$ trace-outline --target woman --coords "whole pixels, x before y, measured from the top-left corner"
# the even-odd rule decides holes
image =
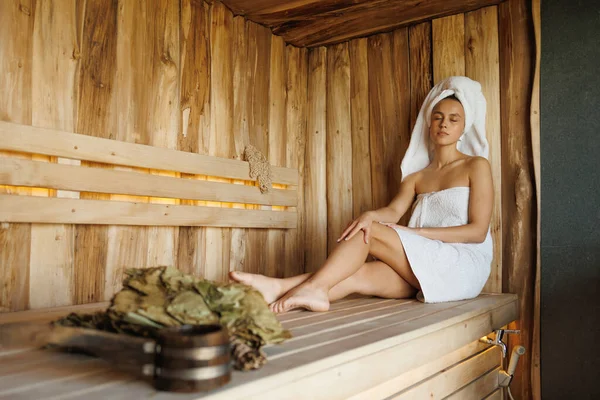
[[[230,278],[254,287],[261,292],[274,312],[285,312],[299,307],[314,311],[328,311],[330,302],[354,293],[390,298],[411,298],[420,290],[425,302],[453,301],[475,297],[480,293],[489,275],[493,249],[489,229],[493,200],[493,190],[490,164],[487,159],[488,149],[485,137],[485,103],[480,84],[465,77],[451,77],[441,82],[432,89],[422,106],[402,165],[403,179],[398,193],[388,206],[364,213],[349,224],[338,240],[339,244],[316,273],[280,279],[233,271]],[[408,227],[395,224],[412,205],[413,211]],[[365,262],[370,253],[377,261]]]

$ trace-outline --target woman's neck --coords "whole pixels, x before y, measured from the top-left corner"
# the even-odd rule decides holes
[[[447,146],[436,146],[434,153],[433,159],[431,163],[435,168],[440,169],[449,164],[461,158],[463,154],[459,152],[454,145],[449,145]]]

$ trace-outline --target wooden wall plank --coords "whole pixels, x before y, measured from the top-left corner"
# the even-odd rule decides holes
[[[508,0],[498,7],[499,18],[500,68],[502,138],[502,243],[503,247],[502,262],[503,292],[519,293],[520,320],[509,326],[521,330],[520,335],[513,335],[508,338],[509,348],[519,344],[531,350],[535,281],[536,247],[534,201],[534,180],[533,151],[531,146],[530,115],[526,110],[530,110],[534,68],[534,45],[531,18],[530,2],[523,0]],[[527,352],[519,361],[511,387],[513,394],[519,398],[531,398],[531,353]]]
[[[75,1],[41,2],[36,6],[33,39],[32,90],[32,125],[42,127],[74,131],[76,123],[77,80],[79,61],[76,55],[79,47],[83,9],[76,7]],[[75,229],[72,225],[33,224],[31,232],[30,285],[30,306],[34,308],[70,304],[73,296],[77,297],[74,285],[74,255]],[[55,191],[47,191],[47,195],[56,196]]]
[[[349,49],[351,88],[350,98],[351,102],[352,182],[353,218],[357,218],[361,214],[373,208],[371,168],[370,135],[369,96],[368,40],[365,38],[349,41]]]
[[[394,192],[390,194],[393,196],[398,192],[402,177],[400,165],[409,144],[412,130],[410,123],[411,101],[409,87],[410,89],[410,58],[409,35],[408,27],[396,30],[392,34],[392,52],[394,91],[396,121],[396,131],[387,149],[388,153],[387,156],[389,168],[391,168],[390,174],[393,184]],[[408,225],[410,214],[410,210],[401,218],[400,223]]]
[[[151,40],[152,33],[147,34],[145,27],[149,26],[152,16],[147,13],[146,4],[139,2],[124,2],[117,10],[117,52],[115,66],[115,83],[111,114],[114,125],[111,137],[118,141],[105,141],[106,145],[150,144],[149,125],[149,104],[152,93],[146,92],[146,88],[150,80],[153,51]],[[147,268],[148,238],[148,231],[147,227],[131,226],[108,226],[108,244],[105,274],[105,285],[104,300],[108,299],[121,288],[124,269],[129,268]],[[117,195],[111,195],[111,200],[123,200],[147,203],[149,198]],[[86,148],[85,143],[70,142],[79,149]],[[102,152],[102,146],[93,146],[93,153],[97,154]],[[134,169],[147,174],[148,169]],[[116,169],[130,170],[131,168],[116,167]],[[116,155],[119,151],[111,150]]]
[[[240,69],[244,64],[240,57],[245,57],[247,50],[247,43],[244,26],[243,19],[239,18],[233,18],[232,33],[232,37],[234,41],[233,48],[233,104],[232,124],[233,146],[233,157],[239,160],[243,160],[245,147],[249,142],[249,136],[246,122],[239,119],[245,117],[245,115],[239,116],[235,113],[240,109],[239,102],[240,98],[238,94],[242,73],[246,73]],[[231,234],[230,257],[229,271],[240,270],[244,269],[245,256],[248,233],[248,229],[232,229]],[[247,181],[237,180],[232,181],[241,187],[252,190],[256,193],[260,193],[253,185]],[[234,208],[248,209],[248,205],[234,204]]]
[[[308,68],[308,50],[287,45],[286,49],[288,66],[286,88],[287,95],[286,110],[287,114],[286,135],[287,148],[286,159],[286,167],[298,170],[299,180],[297,195],[298,200],[296,210],[298,217],[297,229],[285,231],[285,259],[284,276],[288,277],[298,275],[304,272],[304,239],[305,235],[304,218],[304,178],[306,171],[305,154],[306,142],[307,90]]]
[[[115,120],[111,110],[113,92],[115,88],[115,69],[117,45],[117,2],[90,1],[86,3],[81,48],[81,69],[79,75],[79,94],[77,108],[77,120],[76,133],[108,139],[113,131]],[[104,300],[106,287],[105,283],[108,248],[108,226],[81,225],[76,227],[75,244],[75,256],[73,261],[75,294],[74,303],[79,304]],[[106,200],[110,198],[109,194],[82,192],[80,198]],[[102,165],[83,161],[82,166],[91,166],[102,167]],[[65,171],[66,178],[71,176]]]
[[[327,140],[326,152],[327,202],[327,244],[329,254],[337,244],[337,240],[347,226],[352,220],[353,214],[352,196],[353,192],[352,185],[352,143],[350,93],[350,64],[348,43],[330,46],[327,51],[327,94],[326,98],[327,116],[326,136]]]
[[[399,114],[400,108],[399,99],[403,99],[401,103],[407,103],[406,97],[396,92],[399,84],[396,79],[400,74],[395,71],[393,56],[393,39],[392,34],[381,34],[369,38],[368,60],[369,66],[369,89],[370,137],[373,208],[385,207],[397,193],[399,188],[401,179],[400,162],[400,132],[407,136],[406,129],[399,128],[398,117],[407,116],[407,113]]]
[[[153,47],[152,58],[152,75],[148,87],[153,96],[150,106],[150,146],[177,149],[179,126],[179,64],[180,60],[179,47],[179,3],[167,0],[149,2],[152,18],[150,22],[153,27],[151,39]],[[175,265],[177,260],[178,240],[177,236],[180,231],[173,227],[161,227],[153,226],[148,228],[148,250],[146,262],[148,266]],[[180,200],[151,198],[149,203],[168,204],[178,204]],[[178,173],[150,170],[151,174],[171,176],[178,176]]]
[[[465,17],[463,13],[432,20],[432,37],[433,69],[434,85],[450,76],[465,76]]]
[[[233,64],[233,125],[234,143],[237,155],[242,155],[246,145],[250,144],[248,118],[248,111],[249,67],[247,63],[248,49],[248,36],[246,28],[246,20],[242,17],[238,16],[233,18],[233,39],[234,43]],[[230,271],[244,271],[245,267],[248,239],[248,229],[232,230],[231,247]],[[242,183],[256,190],[255,184],[246,181]],[[256,205],[246,205],[245,209],[256,209]]]
[[[410,68],[410,101],[411,105],[410,118],[410,127],[412,133],[421,106],[427,95],[433,86],[433,79],[431,55],[431,22],[427,22],[409,27],[409,46]]]
[[[152,8],[153,41],[152,66],[152,79],[150,83],[151,92],[156,94],[151,104],[150,122],[151,126],[150,141],[150,146],[177,149],[178,142],[179,122],[179,6],[178,2],[166,0],[149,2]],[[161,227],[153,226],[148,229],[148,252],[146,264],[150,267],[164,265],[175,265],[177,260],[178,240],[179,229],[172,227]],[[150,198],[150,203],[167,204],[179,204],[179,200]],[[179,173],[150,170],[150,175],[179,176]]]
[[[270,68],[271,32],[266,28],[251,22],[246,22],[247,40],[248,42],[246,64],[248,84],[246,101],[248,124],[249,143],[255,147],[268,158],[269,142],[269,86]],[[244,268],[245,272],[262,273],[267,273],[266,247],[267,243],[267,231],[251,229],[248,232],[248,238],[245,249]]]
[[[492,264],[490,277],[483,290],[487,292],[502,293],[502,214],[501,189],[502,183],[500,98],[500,80],[498,34],[498,20],[497,7],[494,6],[478,10],[465,15],[465,31],[466,75],[471,78],[481,83],[483,93],[487,101],[486,124],[486,129],[490,152],[489,159],[492,169],[492,177],[494,185],[494,206],[490,227],[494,244],[494,258]]]
[[[271,37],[270,57],[269,102],[269,149],[268,158],[271,165],[286,166],[286,140],[287,136],[286,129],[287,125],[286,100],[287,60],[286,56],[285,43],[281,37],[275,36]],[[282,278],[285,272],[285,231],[270,229],[267,235],[267,264],[266,275]]]
[[[212,6],[210,19],[211,23],[210,31],[211,73],[211,110],[209,154],[229,158],[234,156],[233,119],[233,49],[232,45],[233,27],[233,17],[230,11],[221,3],[216,2]],[[231,230],[226,228],[222,229],[206,228],[206,248],[205,257],[206,261],[205,278],[218,281],[226,280],[230,268]]]
[[[237,227],[284,228],[296,227],[296,213],[290,212],[259,210],[247,210],[230,208],[190,206],[165,204],[131,203],[127,202],[60,198],[46,198],[34,196],[17,196],[0,194],[0,221],[7,222],[38,222],[42,224],[62,223],[75,224],[165,226],[186,226]],[[89,285],[101,285],[90,281]]]
[[[305,196],[305,266],[306,272],[312,272],[317,270],[327,258],[327,223],[326,148],[327,124],[326,115],[327,49],[322,47],[309,50],[308,81],[308,99],[307,122],[306,151]]]
[[[32,81],[32,71],[33,31],[36,3],[32,0],[19,2],[9,1],[0,2],[0,71],[0,121],[11,121],[23,124],[31,124],[32,112],[31,89]],[[29,281],[31,234],[31,225],[1,223],[0,228],[0,270],[0,312],[23,310],[29,307]],[[32,194],[29,188],[14,190],[0,186],[0,193]],[[20,155],[25,158],[32,158],[28,155]]]
[[[541,52],[541,0],[532,0],[532,16],[535,39],[535,68],[531,98],[530,118],[531,136],[536,194],[536,226],[536,261],[534,287],[532,332],[531,359],[531,389],[533,400],[541,400],[541,306],[541,170],[540,125],[541,121],[540,110],[540,86]]]

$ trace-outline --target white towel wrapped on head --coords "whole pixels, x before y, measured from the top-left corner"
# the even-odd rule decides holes
[[[465,130],[457,146],[458,150],[468,155],[488,158],[489,152],[485,129],[486,101],[481,89],[480,83],[463,76],[454,76],[445,79],[438,83],[428,94],[421,108],[413,130],[410,143],[401,165],[403,181],[409,175],[425,168],[430,164],[432,156],[429,145],[429,129],[431,122],[431,114],[436,104],[445,98],[454,95],[459,99],[463,106],[465,113]]]

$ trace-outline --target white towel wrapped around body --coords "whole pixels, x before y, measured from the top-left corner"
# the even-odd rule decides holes
[[[493,254],[493,244],[489,229],[484,243],[448,243],[423,237],[407,230],[395,229],[401,240],[411,267],[420,284],[425,303],[432,303],[470,299],[479,295],[489,276]],[[435,192],[420,194],[414,204],[409,226],[418,228],[459,226],[468,223],[469,187],[455,187]]]

